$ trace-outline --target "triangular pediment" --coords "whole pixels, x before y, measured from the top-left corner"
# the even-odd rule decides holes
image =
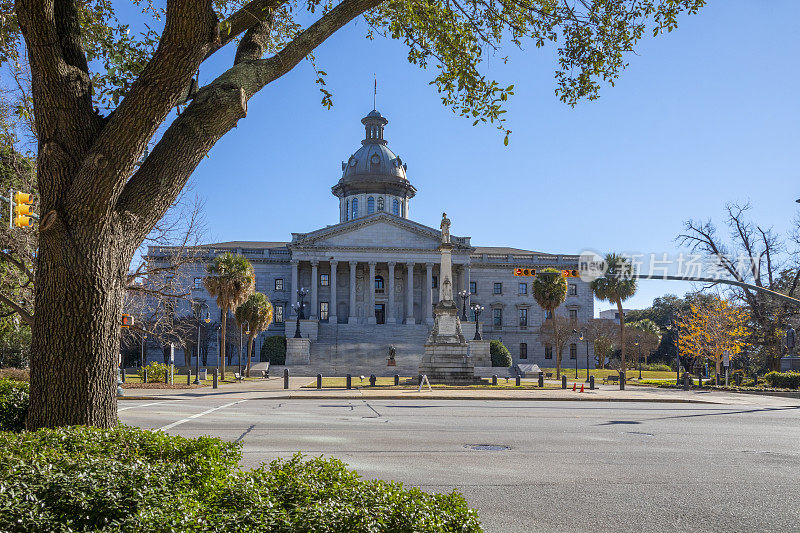
[[[294,234],[291,247],[302,247],[313,246],[325,247],[366,248],[382,247],[420,249],[437,249],[441,243],[441,231],[400,217],[384,213],[379,213],[351,221],[331,226],[306,234]],[[453,236],[453,243],[456,248],[470,248],[467,240]]]

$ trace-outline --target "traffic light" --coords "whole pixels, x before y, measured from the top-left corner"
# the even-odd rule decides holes
[[[579,271],[577,270],[562,270],[562,276],[565,277],[580,277]]]
[[[514,276],[536,276],[536,269],[521,268],[517,268],[513,271]]]
[[[134,325],[134,320],[132,316],[128,314],[122,314],[122,323],[121,327],[124,328],[129,328]]]
[[[32,214],[32,197],[30,194],[22,192],[16,192],[13,197],[13,210],[12,215],[13,221],[13,225],[17,227],[29,227],[33,225]]]

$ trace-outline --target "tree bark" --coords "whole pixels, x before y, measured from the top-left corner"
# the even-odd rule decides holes
[[[221,379],[224,380],[225,378],[226,360],[226,338],[227,320],[228,308],[226,307],[222,311],[220,337],[220,348],[221,370]]]

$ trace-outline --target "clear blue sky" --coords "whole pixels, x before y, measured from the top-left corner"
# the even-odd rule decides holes
[[[197,191],[207,199],[208,240],[289,240],[291,231],[304,232],[338,222],[337,200],[329,191],[341,175],[341,162],[359,147],[363,132],[359,121],[372,107],[373,72],[378,78],[378,109],[390,120],[385,133],[390,147],[408,163],[408,177],[418,190],[410,211],[413,220],[436,227],[444,210],[452,220],[454,235],[470,235],[474,245],[502,245],[556,253],[577,253],[587,248],[603,251],[674,252],[683,220],[692,217],[721,219],[726,200],[751,200],[758,222],[784,232],[795,214],[800,190],[798,159],[800,140],[800,76],[796,68],[800,50],[796,24],[800,17],[800,3],[795,0],[714,0],[697,16],[683,18],[675,33],[644,40],[616,87],[604,87],[601,98],[569,109],[553,95],[555,59],[552,49],[509,50],[508,66],[491,57],[488,72],[502,83],[517,86],[507,114],[512,132],[510,145],[504,148],[501,134],[490,127],[474,126],[442,106],[435,89],[427,84],[433,75],[407,63],[403,44],[386,40],[366,41],[364,21],[348,26],[316,51],[319,68],[328,72],[328,88],[334,95],[334,109],[323,109],[311,67],[306,62],[250,100],[248,116],[214,148],[192,178]],[[670,292],[683,294],[690,286],[668,282],[642,282],[639,293],[625,305],[634,308],[648,306],[654,297]],[[230,62],[231,52],[201,70],[201,84]]]

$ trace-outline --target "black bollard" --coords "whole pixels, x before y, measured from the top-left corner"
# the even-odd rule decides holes
[[[544,387],[544,373],[542,372],[540,372],[538,376],[538,386],[542,388]]]
[[[698,373],[698,388],[702,388],[703,386],[703,378],[701,373]]]
[[[317,374],[317,388],[320,389],[322,388],[322,374]]]
[[[720,385],[720,379],[719,374],[715,374],[715,386],[719,387]]]
[[[518,374],[516,377],[516,386],[520,386],[521,384],[521,378]]]
[[[395,386],[399,386],[399,376],[400,375],[396,374],[394,376],[394,384]]]
[[[423,376],[420,374],[418,374],[418,386],[422,384],[422,382]]]
[[[621,371],[620,374],[620,380],[619,378],[620,386],[620,390],[625,390],[626,382],[626,371]]]
[[[374,387],[376,384],[376,376],[373,374],[371,374],[369,379],[370,383],[371,384],[369,385]]]
[[[492,385],[495,386],[497,385],[497,375],[493,375],[492,378]]]
[[[166,384],[170,384],[169,383],[170,370],[168,366],[167,369],[165,373],[165,379],[164,383]]]
[[[187,385],[191,385],[191,376],[192,378],[191,370],[188,370],[187,373]]]
[[[283,375],[284,381],[284,389],[288,389],[289,387],[289,373],[288,369],[284,369],[284,377]]]
[[[144,383],[148,383],[148,370],[145,368],[143,371],[143,381]]]
[[[690,389],[691,385],[691,380],[690,375],[686,371],[683,376],[683,389],[688,391]]]
[[[214,368],[212,374],[212,388],[217,389],[218,387],[218,369]]]
[[[754,387],[758,385],[758,375],[759,374],[755,373],[753,375],[753,385]]]
[[[567,379],[566,375],[562,375],[562,389],[566,389],[567,387]]]
[[[126,381],[126,375],[125,368],[121,368],[121,379],[122,383],[125,383]]]
[[[594,376],[590,376],[589,381],[589,386],[590,390],[594,390],[595,388],[595,378]]]
[[[352,378],[351,374],[347,374],[346,377],[346,389],[350,390],[352,387]]]

